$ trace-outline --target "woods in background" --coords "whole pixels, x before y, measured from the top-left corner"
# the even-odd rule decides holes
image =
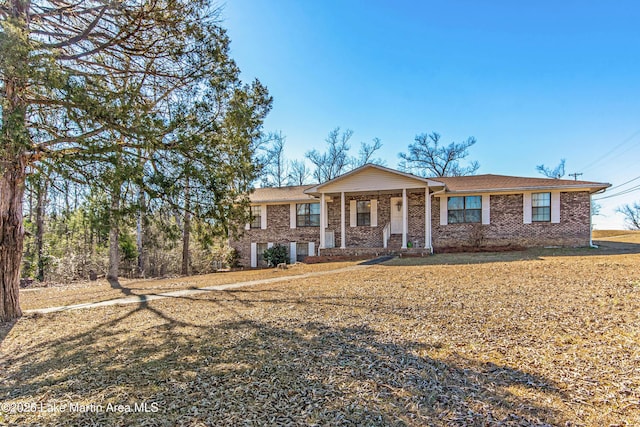
[[[264,118],[272,106],[268,91],[257,79],[248,85],[241,82],[239,69],[229,55],[229,39],[219,23],[219,10],[207,0],[142,2],[63,1],[32,1],[10,0],[0,4],[0,322],[20,317],[18,289],[23,252],[26,248],[25,273],[46,279],[49,274],[80,276],[95,268],[105,271],[109,278],[116,281],[121,272],[120,261],[138,263],[138,269],[169,269],[170,261],[154,260],[156,249],[172,250],[177,228],[181,245],[188,248],[193,234],[205,244],[234,231],[234,224],[247,219],[247,193],[258,172],[253,158]],[[181,261],[181,270],[189,272],[189,263]]]

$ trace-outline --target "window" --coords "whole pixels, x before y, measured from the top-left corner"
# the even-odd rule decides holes
[[[531,198],[532,204],[532,222],[551,222],[551,193],[546,193],[533,193]]]
[[[297,262],[304,262],[304,259],[309,255],[308,251],[309,247],[309,244],[305,242],[297,242],[296,247],[296,258]]]
[[[448,218],[448,223],[480,223],[482,215],[482,196],[460,196],[458,197],[449,197],[447,202]]]
[[[371,201],[357,201],[357,209],[356,207],[357,215],[357,226],[369,226],[371,221]]]
[[[250,211],[251,215],[251,219],[250,228],[261,228],[261,206],[251,206]]]
[[[256,245],[256,249],[257,255],[256,253],[257,265],[259,267],[263,267],[267,265],[265,260],[264,257],[264,253],[268,248],[268,244],[266,243],[257,243]]]
[[[296,204],[296,210],[297,214],[296,223],[298,227],[319,226],[320,224],[320,203],[307,203],[305,204]]]

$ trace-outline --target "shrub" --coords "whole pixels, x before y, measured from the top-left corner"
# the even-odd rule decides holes
[[[264,251],[263,257],[269,267],[274,267],[282,263],[286,263],[288,259],[287,249],[284,245],[277,244],[272,247]]]
[[[233,268],[238,268],[240,265],[239,261],[240,257],[239,252],[234,248],[230,248],[230,249],[227,254],[225,260],[228,267]]]

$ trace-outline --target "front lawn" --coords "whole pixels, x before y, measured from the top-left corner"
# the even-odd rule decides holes
[[[438,255],[444,263],[425,265],[375,265],[352,273],[288,280],[279,283],[130,305],[28,316],[0,330],[0,422],[22,425],[326,425],[570,425],[636,425],[640,424],[640,255],[633,251],[616,253],[596,250],[550,251],[512,259],[463,257],[459,254]]]

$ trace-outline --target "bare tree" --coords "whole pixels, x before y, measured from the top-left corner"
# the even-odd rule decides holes
[[[316,168],[313,172],[313,176],[319,183],[330,180],[346,172],[350,169],[350,158],[348,154],[350,147],[348,143],[353,134],[352,130],[347,129],[340,136],[340,128],[338,126],[330,132],[326,140],[329,149],[325,152],[321,153],[315,149],[307,152],[306,156]]]
[[[636,230],[640,230],[640,203],[636,202],[637,203],[624,205],[618,208],[616,211],[622,213],[625,217],[626,224],[629,229]]]
[[[284,149],[286,137],[280,131],[270,133],[263,137],[263,149],[266,153],[261,157],[262,169],[262,185],[265,187],[281,187],[287,184],[289,173],[289,164],[284,153]]]
[[[561,159],[559,164],[553,169],[547,167],[543,164],[536,166],[536,170],[540,173],[544,175],[549,178],[558,179],[562,178],[565,174],[565,159]]]
[[[361,142],[361,146],[359,152],[359,157],[355,159],[354,168],[362,166],[366,164],[375,164],[384,165],[384,160],[377,158],[372,158],[375,152],[382,148],[382,141],[377,137],[373,139],[372,144],[368,144],[364,142]]]
[[[464,142],[458,143],[453,142],[448,145],[441,145],[440,141],[441,137],[439,133],[434,132],[430,134],[422,134],[415,137],[414,143],[409,145],[408,149],[408,153],[399,153],[399,156],[402,160],[399,165],[402,170],[422,176],[435,176],[439,177],[448,176],[453,176],[472,175],[481,167],[477,161],[470,162],[468,166],[464,167],[460,165],[460,160],[465,159],[468,155],[468,149],[476,143],[476,139],[472,137],[467,138]]]
[[[304,185],[308,183],[308,180],[311,175],[311,173],[307,165],[304,161],[295,160],[290,163],[289,185]]]

